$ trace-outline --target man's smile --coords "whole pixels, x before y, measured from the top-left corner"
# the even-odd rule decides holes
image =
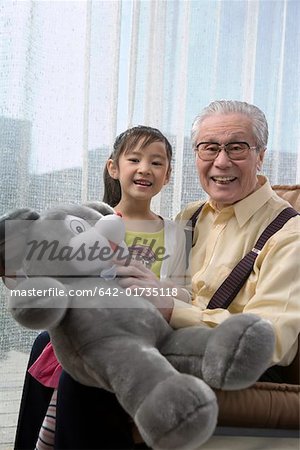
[[[217,184],[229,184],[237,179],[237,177],[233,176],[211,176],[210,178]]]

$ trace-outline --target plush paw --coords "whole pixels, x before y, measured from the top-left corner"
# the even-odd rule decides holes
[[[209,340],[208,340],[202,364],[202,374],[204,380],[210,387],[229,390],[242,389],[254,384],[259,378],[268,368],[274,351],[275,339],[274,331],[270,322],[252,314],[239,314],[228,319],[214,329]]]
[[[176,374],[166,379],[157,385],[153,391],[149,394],[137,410],[134,419],[141,435],[149,447],[157,449],[167,449],[190,450],[197,448],[211,436],[216,426],[218,411],[215,394],[203,381],[189,375]]]

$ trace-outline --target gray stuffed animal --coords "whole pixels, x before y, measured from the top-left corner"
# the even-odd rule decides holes
[[[239,389],[250,385],[255,382],[268,366],[274,349],[274,334],[270,323],[251,314],[241,314],[230,318],[214,329],[202,326],[189,327],[174,331],[148,299],[131,295],[120,288],[115,278],[115,258],[127,258],[127,249],[124,243],[125,229],[122,219],[106,204],[95,202],[88,205],[59,205],[40,214],[28,209],[17,210],[0,218],[0,266],[5,268],[5,281],[7,285],[12,282],[9,308],[16,321],[30,329],[48,329],[57,357],[64,368],[77,381],[89,386],[99,387],[114,392],[123,408],[131,415],[147,445],[153,448],[189,450],[198,447],[213,434],[217,421],[218,409],[214,392],[210,387],[226,389]]]

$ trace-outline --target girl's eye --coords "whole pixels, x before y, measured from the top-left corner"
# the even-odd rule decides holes
[[[158,161],[153,161],[153,163],[151,164],[158,166],[162,166],[162,163]]]
[[[140,161],[136,158],[129,158],[128,161],[137,163],[138,162]]]

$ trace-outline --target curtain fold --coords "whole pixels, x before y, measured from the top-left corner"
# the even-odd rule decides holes
[[[255,65],[257,48],[257,32],[258,28],[259,6],[259,2],[252,2],[251,5],[248,1],[245,23],[245,57],[243,66],[242,83],[242,92],[244,92],[244,97],[247,102],[253,103],[254,95],[255,69]]]
[[[90,76],[91,54],[91,4],[89,1],[86,5],[86,25],[85,40],[84,63],[84,92],[83,101],[84,99],[83,108],[83,127],[82,158],[82,191],[81,198],[82,202],[87,201],[88,197],[88,175],[89,171],[88,166],[88,160],[89,138],[88,132],[89,128],[90,85]]]
[[[132,28],[130,44],[129,74],[128,89],[128,108],[127,113],[128,119],[127,126],[128,128],[132,127],[133,123],[134,108],[136,97],[135,95],[137,71],[137,58],[138,48],[139,32],[140,10],[140,2],[136,0],[133,0],[132,9]]]
[[[280,157],[281,135],[282,121],[282,102],[283,92],[284,72],[284,68],[286,56],[285,52],[286,40],[286,30],[287,8],[287,2],[288,1],[284,0],[282,7],[281,36],[281,40],[279,45],[278,54],[279,55],[278,62],[278,70],[276,92],[276,99],[274,119],[274,130],[275,130],[273,138],[274,152],[274,162],[273,169],[275,177],[279,176],[280,164],[279,165]]]
[[[183,198],[182,193],[182,169],[184,165],[184,161],[185,157],[184,153],[185,131],[187,100],[187,85],[186,81],[188,77],[188,59],[189,55],[188,50],[189,35],[190,29],[190,3],[185,1],[182,5],[182,9],[181,13],[182,17],[179,34],[179,49],[178,66],[180,69],[177,73],[177,86],[176,93],[174,93],[176,107],[174,109],[174,127],[177,131],[175,138],[175,157],[173,177],[176,188],[173,192],[173,211],[177,210],[179,205],[181,206]]]

